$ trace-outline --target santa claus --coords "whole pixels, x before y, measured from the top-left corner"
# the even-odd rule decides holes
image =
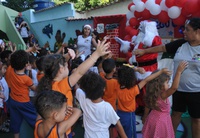
[[[146,48],[157,46],[162,44],[162,42],[157,29],[156,25],[157,25],[155,21],[143,20],[145,21],[141,21],[138,30],[139,28],[139,32],[137,36],[133,36],[131,42],[122,40],[118,37],[115,37],[115,40],[119,43],[121,44],[120,51],[124,53],[129,53],[127,52],[131,49],[135,50],[138,49],[148,49]],[[129,59],[129,63],[131,64],[135,64],[139,67],[143,67],[147,72],[149,71],[151,72],[157,69],[157,60],[158,54],[156,53],[150,53],[152,54],[148,54],[138,57],[132,54],[127,54],[127,55]]]

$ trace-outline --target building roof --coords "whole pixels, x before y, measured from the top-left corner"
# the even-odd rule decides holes
[[[67,21],[71,21],[84,20],[92,20],[93,18],[93,16],[85,18],[70,18],[64,19]]]

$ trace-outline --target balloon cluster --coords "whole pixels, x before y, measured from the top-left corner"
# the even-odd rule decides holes
[[[200,0],[131,0],[134,2],[131,2],[128,6],[128,13],[126,14],[127,20],[127,21],[125,30],[128,35],[123,39],[130,41],[131,40],[131,36],[137,35],[138,32],[136,28],[139,26],[139,22],[143,20],[148,20],[152,18],[157,20],[162,23],[166,23],[171,19],[174,24],[177,25],[184,25],[186,19],[193,17],[200,17],[200,9],[199,11],[200,4]]]

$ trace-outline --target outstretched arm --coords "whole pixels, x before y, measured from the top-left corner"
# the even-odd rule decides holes
[[[72,125],[76,124],[75,123],[81,115],[82,114],[81,110],[77,108],[73,108],[72,111],[72,113],[68,119],[60,123],[59,124],[59,131],[58,129],[60,136],[61,136],[66,133],[67,130],[72,127]]]
[[[145,49],[137,49],[133,51],[133,54],[139,57],[140,56],[144,55],[145,54],[153,53],[166,52],[166,50],[165,45],[162,45],[158,46]]]
[[[70,86],[74,86],[81,77],[87,72],[90,67],[92,67],[97,60],[100,56],[103,56],[111,52],[111,51],[108,50],[109,46],[110,46],[110,42],[106,43],[106,40],[105,40],[101,42],[99,41],[98,40],[98,45],[96,51],[94,52],[93,53],[88,59],[78,66],[79,67],[75,70],[76,71],[69,76],[69,80]]]
[[[171,70],[170,72],[167,68],[164,68],[158,71],[159,72],[154,73],[147,77],[138,84],[138,85],[140,89],[144,87],[146,84],[148,82],[157,77],[163,73],[170,75],[171,74]]]
[[[180,62],[175,75],[174,78],[172,85],[167,91],[162,93],[161,96],[162,99],[165,99],[172,95],[178,88],[179,82],[180,82],[180,78],[182,73],[185,69],[187,67],[188,63],[187,61],[184,61]]]

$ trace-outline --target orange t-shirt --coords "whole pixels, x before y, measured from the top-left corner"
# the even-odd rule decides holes
[[[58,131],[58,126],[56,123],[50,130],[47,136],[45,137],[48,138],[46,137],[51,138],[59,138],[60,137]],[[38,135],[38,128],[40,124],[40,122],[41,124],[43,120],[40,119],[39,121],[38,119],[35,125],[34,134],[34,138],[40,138]],[[67,138],[66,134],[65,137],[66,138]]]
[[[69,106],[73,106],[73,98],[71,86],[70,87],[68,77],[64,78],[63,80],[59,81],[55,81],[52,86],[52,90],[58,91],[59,92],[65,95],[67,99],[67,105]],[[70,129],[65,133],[68,134],[71,132],[71,129]],[[68,118],[67,116],[66,119]]]
[[[29,92],[29,86],[30,88],[33,84],[33,82],[31,78],[25,74],[16,74],[14,70],[10,65],[7,69],[6,76],[6,80],[10,89],[10,95],[12,99],[18,102],[28,102],[30,101]]]
[[[119,87],[118,81],[117,80],[113,78],[109,79],[105,78],[105,76],[100,73],[100,75],[106,82],[106,87],[104,93],[103,98],[105,101],[110,103],[114,109],[115,110],[116,110],[116,106],[117,94],[117,87]]]
[[[38,83],[44,75],[44,73],[40,73],[40,71],[38,71],[37,73],[37,77]]]
[[[140,91],[138,85],[136,85],[130,89],[124,88],[125,89],[120,89],[120,87],[118,87],[117,93],[118,105],[118,109],[125,112],[134,112],[136,109],[136,103],[135,99],[137,95],[138,95]]]
[[[64,78],[63,80],[59,81],[57,81],[53,82],[52,89],[52,90],[60,92],[66,96],[67,100],[67,105],[72,106],[73,106],[73,101],[72,90],[71,86],[70,86],[68,81],[68,77]]]

